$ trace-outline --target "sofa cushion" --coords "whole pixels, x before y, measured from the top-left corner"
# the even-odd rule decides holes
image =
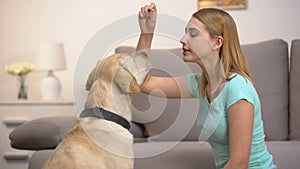
[[[290,68],[290,115],[290,132],[289,139],[294,140],[300,140],[300,106],[299,102],[300,98],[300,64],[299,66],[300,60],[300,39],[296,40],[292,40],[291,50],[291,54],[290,59],[291,63]]]
[[[264,123],[264,127],[266,136],[266,140],[287,140],[288,134],[288,118],[289,114],[288,101],[288,71],[289,67],[288,56],[288,46],[286,42],[279,39],[276,39],[253,44],[242,45],[242,48],[247,58],[249,63],[250,69],[254,77],[255,85],[261,100],[262,116]]]
[[[268,141],[266,142],[268,151],[273,155],[273,160],[278,169],[299,169],[300,163],[299,157],[300,147],[300,142],[298,141]]]
[[[26,123],[16,128],[10,133],[9,137],[11,142],[11,146],[14,148],[21,149],[36,150],[54,148],[60,143],[62,139],[65,135],[71,128],[76,119],[76,116],[56,116],[54,117],[46,117],[33,120]]]
[[[133,146],[135,157],[134,168],[153,169],[193,169],[197,168],[206,169],[214,169],[215,167],[213,154],[211,148],[208,143],[191,142],[185,141],[187,142],[182,142],[178,143],[174,142],[155,142],[141,143],[137,143]]]

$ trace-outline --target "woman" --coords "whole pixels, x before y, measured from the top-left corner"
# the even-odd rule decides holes
[[[272,156],[267,150],[264,138],[265,138],[261,116],[261,110],[259,98],[253,84],[253,79],[246,60],[241,49],[235,23],[231,16],[227,13],[218,9],[209,8],[200,10],[193,14],[185,29],[186,33],[180,41],[182,45],[183,55],[184,62],[196,62],[202,69],[202,74],[193,74],[180,77],[160,77],[148,76],[141,88],[143,93],[159,96],[161,92],[155,93],[154,89],[160,89],[167,98],[186,98],[195,97],[199,99],[201,112],[198,118],[198,126],[201,131],[200,138],[202,140],[208,141],[213,150],[215,158],[215,164],[218,169],[234,169],[239,168],[265,169],[276,168],[273,162]],[[150,49],[156,22],[157,12],[156,5],[152,3],[141,8],[139,15],[139,23],[141,31],[139,41],[137,46],[137,50],[146,50]]]

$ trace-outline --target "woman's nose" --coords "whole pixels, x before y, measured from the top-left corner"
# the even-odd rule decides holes
[[[180,43],[184,45],[186,44],[186,37],[185,39],[186,35],[185,35],[180,39]]]

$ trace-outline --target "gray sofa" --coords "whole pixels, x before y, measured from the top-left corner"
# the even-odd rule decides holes
[[[291,48],[288,47],[288,43],[280,39],[271,40],[252,44],[241,45],[247,58],[254,77],[256,87],[261,99],[262,107],[262,113],[265,130],[267,146],[274,158],[275,163],[279,169],[300,169],[300,163],[300,88],[300,40],[295,40],[291,42]],[[211,169],[215,168],[214,165],[213,154],[209,145],[198,141],[199,133],[195,124],[195,120],[197,115],[198,103],[195,99],[166,99],[140,94],[133,97],[133,107],[134,113],[131,131],[135,136],[134,150],[136,158],[135,161],[135,168],[152,169],[197,169],[195,168]],[[31,159],[29,166],[30,169],[39,169],[68,130],[76,119],[75,115],[74,117],[50,117],[33,120],[17,128],[10,133],[11,146],[18,149],[36,150]],[[188,67],[182,63],[180,49],[158,50],[153,49],[151,54],[152,60],[153,74],[165,76],[174,76],[198,71],[196,66],[188,63]],[[116,48],[116,52],[125,52],[129,53],[135,50],[133,47],[123,47]]]

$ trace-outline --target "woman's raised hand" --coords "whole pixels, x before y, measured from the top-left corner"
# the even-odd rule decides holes
[[[142,34],[153,33],[154,33],[155,26],[156,22],[157,15],[157,11],[155,3],[152,2],[150,5],[147,5],[143,6],[139,12],[139,23],[140,29]]]

